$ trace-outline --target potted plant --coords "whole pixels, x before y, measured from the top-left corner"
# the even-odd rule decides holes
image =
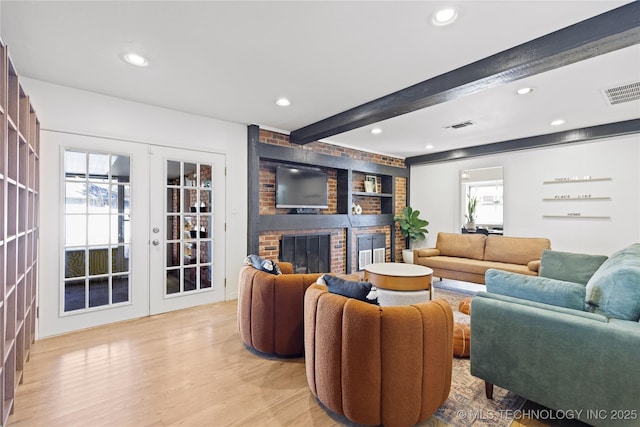
[[[470,194],[467,194],[467,214],[464,215],[467,220],[465,227],[466,229],[471,231],[475,231],[476,227],[475,226],[475,216],[476,208],[478,200],[477,197],[471,197]]]
[[[394,220],[399,223],[401,235],[407,240],[409,249],[403,249],[403,259],[405,263],[413,263],[413,243],[420,240],[424,240],[428,231],[426,227],[430,223],[426,220],[419,218],[420,212],[419,210],[414,210],[409,206],[405,206],[402,211],[401,214],[394,217]]]

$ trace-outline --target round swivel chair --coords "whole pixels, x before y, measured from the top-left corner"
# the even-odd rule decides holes
[[[413,425],[429,418],[447,399],[451,386],[453,341],[453,316],[451,306],[445,300],[435,300],[407,306],[379,306],[328,292],[326,287],[314,284],[308,288],[305,295],[304,314],[305,365],[308,384],[312,392],[324,406],[356,423],[392,427],[404,427]]]
[[[250,266],[243,266],[239,274],[238,291],[238,328],[241,339],[249,347],[263,353],[289,357],[302,355],[304,350],[303,309],[304,294],[307,287],[316,281],[322,274],[293,274],[293,266],[289,263],[279,261],[278,265],[283,274],[277,275],[258,270]]]

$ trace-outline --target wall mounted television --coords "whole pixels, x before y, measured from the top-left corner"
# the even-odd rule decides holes
[[[301,168],[281,165],[276,167],[276,208],[300,208],[323,209],[328,208],[328,177],[326,172],[318,169]]]

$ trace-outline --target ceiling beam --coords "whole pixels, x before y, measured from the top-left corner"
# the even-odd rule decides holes
[[[640,119],[627,120],[629,121],[618,122],[571,130],[517,139],[494,143],[451,150],[406,158],[405,162],[407,166],[445,162],[481,156],[498,154],[508,152],[582,142],[587,142],[599,139],[617,137],[640,133]]]
[[[305,144],[421,109],[492,88],[640,43],[640,2],[636,1],[615,9],[462,67],[411,86],[293,131],[290,135],[290,143]]]

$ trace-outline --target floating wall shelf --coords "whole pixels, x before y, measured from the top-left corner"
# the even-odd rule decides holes
[[[584,215],[576,215],[567,214],[563,215],[543,215],[543,218],[562,219],[609,219],[612,217],[608,216],[604,216]]]
[[[545,181],[542,183],[547,184],[561,184],[568,183],[585,182],[604,181],[608,181],[612,179],[613,178],[608,177],[605,177],[601,178],[559,178],[552,180]]]
[[[611,197],[565,197],[563,198],[544,198],[541,200],[546,201],[584,201],[611,200]]]

